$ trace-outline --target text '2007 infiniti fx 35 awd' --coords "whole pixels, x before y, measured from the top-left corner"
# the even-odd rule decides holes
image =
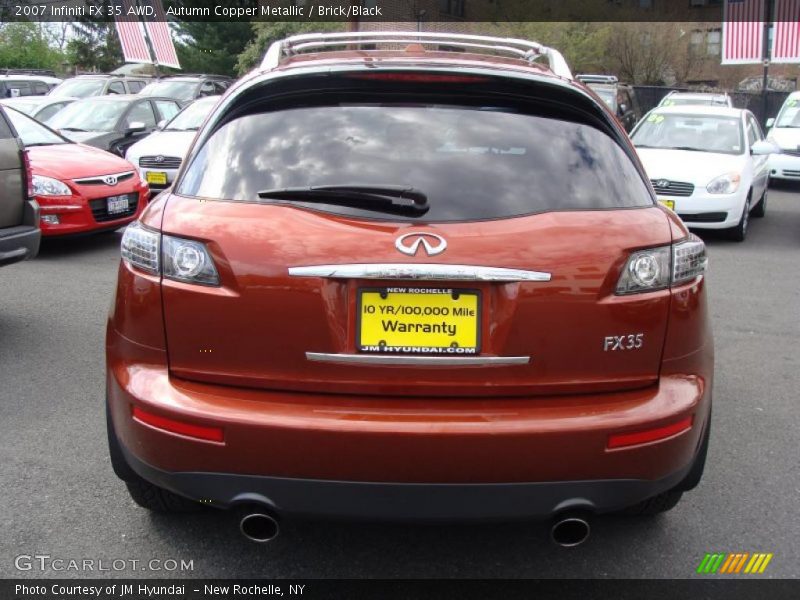
[[[643,168],[618,121],[571,74],[560,53],[532,42],[413,33],[405,50],[329,50],[334,43],[381,42],[380,34],[308,34],[275,43],[260,68],[233,86],[202,126],[172,189],[158,197],[124,235],[116,298],[107,327],[108,435],[115,469],[139,504],[158,511],[248,505],[273,519],[282,514],[417,519],[507,519],[621,511],[650,514],[669,509],[701,479],[708,441],[713,371],[713,345],[706,308],[704,245],[670,211],[658,205]],[[443,44],[466,44],[466,53],[435,50]],[[263,525],[249,536],[265,540],[274,532]],[[551,66],[528,60],[542,55]],[[486,46],[478,55],[469,44]]]

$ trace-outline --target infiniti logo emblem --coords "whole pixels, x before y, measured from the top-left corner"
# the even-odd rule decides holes
[[[107,176],[103,177],[103,182],[109,186],[113,186],[117,184],[117,177],[112,175],[113,176]]]
[[[409,256],[415,256],[421,244],[428,256],[434,256],[440,254],[445,251],[447,247],[447,243],[445,239],[437,234],[412,232],[402,235],[396,239],[395,246],[398,251]]]

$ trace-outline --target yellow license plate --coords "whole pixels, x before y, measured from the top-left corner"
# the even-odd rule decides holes
[[[358,295],[357,347],[361,352],[432,354],[478,354],[480,347],[480,292],[473,290],[461,290],[406,287],[391,287],[376,289],[360,289]]]
[[[659,199],[658,200],[661,204],[674,211],[675,206],[675,202],[673,200]]]
[[[146,174],[146,180],[148,184],[165,185],[167,184],[167,175],[165,172],[161,172],[148,171]]]

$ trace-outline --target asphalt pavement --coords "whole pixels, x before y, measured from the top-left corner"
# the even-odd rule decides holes
[[[705,233],[710,259],[709,287],[717,354],[713,429],[705,478],[668,514],[652,519],[605,517],[594,520],[591,540],[579,547],[565,550],[549,542],[545,524],[427,525],[326,522],[285,523],[281,537],[268,545],[257,545],[243,539],[231,514],[213,511],[187,516],[157,516],[135,506],[111,471],[106,446],[104,411],[104,325],[116,278],[120,232],[73,240],[45,241],[39,258],[0,270],[0,577],[316,577],[506,577],[691,577],[706,552],[767,552],[775,554],[762,578],[800,576],[800,459],[800,400],[800,187],[771,189],[767,217],[752,220],[749,238],[742,245]],[[70,560],[91,560],[95,571],[70,569]],[[64,571],[40,570],[38,565],[52,561]],[[191,562],[191,569],[182,570],[170,561]]]

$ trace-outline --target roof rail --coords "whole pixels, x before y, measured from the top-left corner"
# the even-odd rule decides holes
[[[561,77],[572,79],[572,73],[562,54],[556,50],[532,41],[518,39],[460,34],[425,32],[385,32],[355,32],[295,35],[273,43],[269,48],[261,64],[261,68],[270,70],[276,68],[283,59],[310,50],[322,51],[335,49],[335,47],[387,44],[419,44],[424,46],[437,45],[484,51],[500,55],[512,56],[532,63],[540,57],[546,58],[552,72]]]
[[[36,75],[53,77],[57,77],[54,71],[49,69],[23,68],[2,68],[0,71],[0,75]]]
[[[599,83],[614,84],[619,82],[618,78],[612,75],[592,74],[578,74],[575,78],[579,81],[583,83]]]

